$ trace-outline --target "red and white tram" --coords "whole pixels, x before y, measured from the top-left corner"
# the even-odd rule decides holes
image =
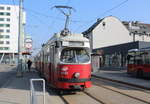
[[[78,89],[83,90],[83,89],[91,87],[91,64],[90,47],[89,40],[86,38],[81,34],[72,34],[70,33],[66,35],[65,36],[60,34],[55,34],[42,48],[35,58],[35,64],[37,69],[42,76],[44,76],[47,81],[52,87],[63,90],[73,90]]]
[[[150,77],[150,48],[148,47],[146,48],[136,49],[132,49],[128,51],[128,55],[127,58],[128,62],[127,67],[127,73],[129,74],[136,75],[138,77],[144,77],[142,76],[146,77]]]

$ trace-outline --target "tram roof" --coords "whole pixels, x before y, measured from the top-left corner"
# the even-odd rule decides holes
[[[66,36],[60,36],[60,38],[59,39],[63,41],[89,41],[87,38],[83,37],[83,34],[70,34]]]
[[[89,38],[88,40],[87,38],[82,35],[84,34],[71,34],[71,33],[65,36],[60,35],[60,33],[55,33],[52,38],[49,39],[43,46],[41,50],[49,44],[53,43],[55,41],[80,41],[89,42]],[[41,52],[40,50],[39,54]]]
[[[48,44],[55,41],[85,41],[89,42],[89,38],[88,40],[87,38],[82,35],[84,34],[69,34],[65,36],[61,36],[60,33],[58,33],[54,35],[46,44]]]

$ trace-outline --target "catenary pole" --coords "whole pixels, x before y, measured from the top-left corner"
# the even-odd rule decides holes
[[[19,3],[19,13],[18,26],[18,62],[17,71],[17,75],[18,77],[22,77],[23,76],[22,69],[22,47],[23,49],[22,44],[22,36],[20,35],[24,35],[22,33],[22,13],[23,9],[22,11],[23,7],[23,0],[20,0]]]

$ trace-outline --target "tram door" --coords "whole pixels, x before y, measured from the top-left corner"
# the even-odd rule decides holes
[[[51,77],[50,80],[51,78],[51,83],[54,84],[54,76],[55,72],[54,74],[55,70],[54,72],[55,68],[54,65],[55,67],[55,46],[53,45],[52,44],[50,53],[51,59],[51,63],[50,74],[51,72],[50,77]]]

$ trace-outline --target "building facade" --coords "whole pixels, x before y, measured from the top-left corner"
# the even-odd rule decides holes
[[[19,31],[18,33],[19,29],[18,29],[19,27],[19,22],[18,24],[19,16],[19,6],[9,5],[3,5],[5,4],[1,5],[0,3],[0,63],[16,63],[18,50],[18,39]],[[22,19],[22,24],[25,24],[25,16],[23,20]],[[23,42],[21,42],[22,44],[22,48],[23,46],[24,39],[20,40]],[[24,32],[23,30],[22,32]]]
[[[134,22],[120,21],[118,18],[111,16],[100,19],[98,19],[96,23],[95,23],[87,30],[83,32],[84,36],[90,39],[91,47],[93,54],[98,54],[100,55],[100,59],[99,60],[103,62],[97,62],[101,65],[98,66],[113,67],[122,67],[126,66],[126,59],[127,53],[129,49],[138,48],[138,49],[141,48],[148,47],[150,44],[150,25],[138,22]],[[99,57],[98,55],[95,56]]]

